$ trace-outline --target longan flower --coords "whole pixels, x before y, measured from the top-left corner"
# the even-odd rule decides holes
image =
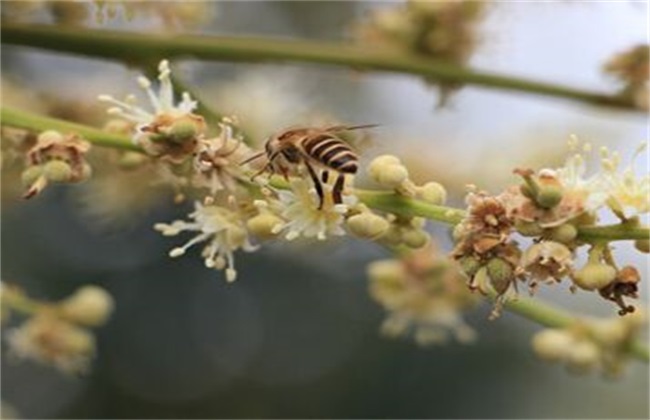
[[[95,351],[95,341],[93,335],[85,329],[63,320],[46,311],[34,316],[18,327],[9,331],[7,337],[10,354],[16,357],[24,359],[30,359],[43,364],[52,365],[67,373],[82,373],[88,369],[92,357]]]
[[[323,183],[324,197],[322,208],[319,209],[319,199],[315,189],[309,182],[301,178],[291,178],[290,183],[290,190],[276,190],[277,199],[269,198],[269,205],[285,222],[276,228],[277,233],[282,232],[287,240],[292,240],[302,236],[308,238],[314,237],[320,240],[324,240],[329,236],[341,236],[345,234],[344,221],[349,209],[357,203],[357,198],[349,194],[343,194],[342,203],[334,204],[332,197],[332,185],[328,183]]]
[[[564,277],[571,274],[574,256],[570,249],[560,243],[552,241],[544,241],[539,243],[534,244],[524,252],[520,263],[521,267],[530,278],[530,283],[531,291],[534,291],[539,281],[544,282],[558,282]]]
[[[235,190],[237,180],[242,174],[240,163],[250,152],[249,148],[243,144],[242,140],[233,134],[232,121],[225,119],[219,125],[221,131],[219,136],[211,139],[204,139],[200,141],[193,160],[194,172],[191,185],[198,188],[207,188],[213,196],[219,191],[224,189],[231,192]]]
[[[176,104],[171,78],[171,71],[167,60],[162,60],[158,66],[160,86],[158,92],[153,91],[151,81],[144,76],[138,77],[138,83],[148,96],[152,111],[135,105],[136,99],[134,95],[130,95],[123,101],[118,100],[109,95],[100,95],[99,100],[115,105],[108,109],[108,113],[135,123],[134,143],[140,145],[150,154],[156,156],[164,156],[173,162],[181,162],[195,150],[198,139],[202,138],[206,130],[206,124],[203,117],[194,113],[197,107],[197,102],[193,100],[187,92],[183,92],[181,101]]]
[[[22,173],[23,183],[28,187],[23,197],[30,198],[40,193],[50,182],[64,183],[66,182],[73,183],[84,181],[90,177],[91,169],[84,156],[90,150],[90,144],[75,134],[63,135],[55,131],[45,131],[39,135],[36,142],[28,151],[26,157],[27,169]]]
[[[650,174],[638,175],[635,172],[635,165],[636,161],[647,149],[647,143],[643,142],[637,149],[629,165],[620,169],[620,155],[605,148],[601,148],[601,164],[603,172],[601,176],[604,188],[608,195],[607,204],[614,212],[624,219],[637,215],[650,212]]]
[[[226,281],[230,282],[235,281],[237,274],[234,264],[234,252],[240,249],[250,252],[258,249],[250,243],[244,221],[240,213],[215,205],[204,205],[197,201],[195,205],[195,210],[188,216],[191,221],[175,220],[171,224],[159,223],[153,227],[165,236],[175,236],[185,231],[195,232],[196,236],[182,246],[172,249],[168,254],[173,258],[184,255],[189,247],[199,243],[205,243],[202,253],[206,267],[221,270],[225,268]]]
[[[469,293],[458,279],[457,269],[453,264],[437,255],[433,247],[427,247],[401,260],[384,260],[371,263],[368,267],[368,274],[370,278],[370,295],[385,308],[388,314],[382,326],[382,332],[390,336],[401,336],[413,333],[416,342],[423,345],[444,342],[450,333],[462,342],[472,341],[476,334],[473,329],[464,322],[462,313],[476,305],[476,298]]]

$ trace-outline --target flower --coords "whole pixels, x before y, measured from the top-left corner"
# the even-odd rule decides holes
[[[24,322],[21,326],[9,331],[7,338],[11,355],[19,358],[30,359],[40,363],[53,365],[67,373],[82,373],[88,369],[92,356],[95,351],[95,341],[93,336],[85,329],[57,317],[48,311],[43,311]]]
[[[150,80],[142,75],[138,79],[139,86],[146,92],[153,110],[151,111],[135,105],[136,99],[134,95],[130,95],[123,101],[118,100],[109,95],[100,95],[98,100],[115,105],[106,112],[135,123],[134,143],[143,147],[147,153],[156,156],[165,156],[174,163],[181,162],[195,150],[197,141],[203,136],[206,130],[206,125],[202,116],[193,113],[197,107],[197,102],[191,98],[187,92],[183,92],[181,101],[175,104],[174,91],[171,79],[171,71],[168,60],[162,60],[158,66],[160,86],[157,93],[152,89]]]
[[[624,219],[640,214],[648,213],[650,210],[650,177],[647,173],[642,176],[635,174],[635,167],[636,159],[646,151],[648,143],[644,142],[637,148],[629,165],[620,169],[620,155],[617,153],[612,153],[606,148],[601,148],[601,164],[603,171],[601,178],[608,196],[607,205],[618,215]]]
[[[198,188],[204,187],[209,189],[210,193],[214,196],[217,192],[225,189],[231,192],[235,190],[237,178],[243,176],[240,163],[251,151],[243,144],[241,138],[233,135],[232,119],[224,119],[219,125],[221,132],[219,136],[211,139],[205,139],[200,141],[193,160],[194,172],[191,185]]]
[[[194,212],[189,214],[190,222],[179,220],[174,221],[170,224],[158,223],[153,227],[165,236],[175,236],[184,231],[197,232],[196,236],[182,246],[172,249],[168,254],[173,258],[184,255],[188,248],[198,243],[206,242],[202,254],[206,267],[220,270],[225,268],[226,280],[230,282],[235,281],[237,274],[234,265],[234,252],[240,249],[250,252],[258,249],[249,242],[246,227],[241,215],[224,207],[213,205],[203,205],[197,200]]]
[[[66,182],[74,183],[83,181],[89,178],[91,174],[91,169],[85,159],[85,154],[90,150],[90,144],[75,134],[63,135],[55,131],[45,131],[39,135],[36,142],[27,152],[26,159],[27,167],[22,174],[23,183],[27,186],[27,190],[24,194],[24,198],[30,198],[38,194],[51,182],[61,183]]]
[[[521,260],[520,265],[525,272],[531,279],[530,283],[531,291],[534,291],[537,285],[537,281],[545,282],[550,281],[554,281],[558,282],[564,277],[571,273],[573,261],[573,253],[564,245],[560,243],[552,241],[544,241],[539,243],[534,244],[524,252]]]
[[[99,326],[105,324],[114,309],[114,302],[112,296],[101,287],[93,286],[84,286],[76,291],[73,295],[60,303],[58,307],[62,316],[66,319],[70,321],[89,326]]]
[[[276,232],[284,232],[286,240],[292,240],[302,236],[308,238],[315,237],[319,240],[324,240],[329,236],[340,236],[346,234],[343,226],[348,210],[357,203],[356,197],[349,194],[343,194],[342,203],[334,204],[332,197],[332,185],[328,183],[323,183],[323,190],[324,196],[322,208],[319,209],[319,199],[315,189],[303,178],[291,178],[290,183],[290,190],[276,190],[277,199],[269,199],[269,207],[285,221],[282,225],[277,225]]]
[[[459,280],[457,267],[437,254],[432,245],[400,260],[384,260],[371,263],[367,269],[370,280],[370,295],[389,312],[381,327],[383,334],[396,337],[406,335],[412,332],[417,343],[423,345],[444,342],[450,332],[461,342],[469,342],[475,339],[476,334],[473,329],[464,322],[462,312],[476,305],[476,299],[464,288]]]

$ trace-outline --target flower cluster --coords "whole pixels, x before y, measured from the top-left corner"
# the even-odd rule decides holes
[[[559,328],[545,329],[535,334],[532,340],[532,348],[540,358],[553,362],[559,362],[564,364],[570,372],[585,373],[598,369],[606,376],[615,377],[620,375],[626,361],[629,357],[628,350],[631,341],[642,328],[646,322],[645,315],[638,313],[633,316],[613,319],[599,319],[581,320],[566,328]]]
[[[87,370],[95,352],[95,339],[89,328],[100,327],[106,323],[114,307],[113,298],[103,289],[96,286],[85,286],[63,301],[52,303],[37,302],[29,298],[18,288],[3,284],[1,291],[3,313],[2,322],[6,322],[12,311],[21,312],[30,317],[19,326],[11,329],[7,333],[10,355],[22,359],[29,359],[44,364],[53,366],[66,373],[82,373]]]
[[[648,96],[650,92],[648,88],[648,82],[650,75],[650,68],[649,64],[650,56],[650,46],[646,45],[638,45],[628,50],[618,53],[605,63],[603,70],[609,75],[616,79],[622,85],[620,93],[621,96],[632,100],[641,109],[648,110]]]
[[[402,50],[433,58],[444,60],[459,65],[465,65],[475,50],[478,42],[477,27],[483,17],[486,7],[486,1],[452,1],[444,2],[420,0],[409,0],[403,5],[390,8],[381,8],[372,13],[369,20],[357,27],[358,37],[361,41],[387,48]],[[438,85],[440,90],[440,105],[444,104],[452,92],[461,86],[454,83],[431,80],[429,82]]]
[[[27,189],[23,198],[30,198],[40,193],[50,182],[59,183],[75,183],[87,180],[91,174],[91,168],[86,161],[85,156],[90,148],[90,144],[75,134],[63,135],[55,131],[45,131],[38,136],[36,142],[26,153],[26,168],[22,174],[22,179]]]
[[[370,280],[370,294],[389,313],[382,326],[382,332],[389,336],[400,336],[412,333],[417,343],[423,345],[444,342],[450,333],[460,342],[471,342],[475,337],[475,331],[463,321],[462,313],[474,307],[478,300],[462,286],[457,265],[438,252],[434,246],[430,245],[407,255],[400,259],[392,259],[373,262],[367,267]]]
[[[601,172],[586,177],[586,160],[584,154],[577,152],[578,145],[574,138],[570,144],[573,152],[563,167],[556,169],[543,169],[537,172],[519,169],[515,171],[523,180],[522,184],[510,187],[495,197],[482,192],[472,192],[467,196],[468,216],[457,226],[454,233],[457,243],[453,253],[469,280],[469,287],[485,294],[494,293],[497,297],[494,316],[498,315],[500,309],[506,299],[517,292],[517,281],[527,281],[532,293],[540,283],[555,284],[568,276],[572,281],[572,290],[599,291],[601,296],[616,303],[622,315],[633,311],[634,307],[625,303],[623,297],[637,298],[639,275],[636,269],[630,266],[618,268],[607,242],[594,242],[591,246],[587,263],[582,268],[576,268],[576,250],[586,243],[578,238],[580,228],[594,225],[597,220],[596,211],[606,206],[629,227],[639,222],[638,215],[649,212],[648,175],[637,176],[632,165],[620,170],[620,155],[601,148]],[[535,242],[522,252],[519,244],[512,239],[514,233],[533,238]],[[583,148],[588,153],[592,148],[586,144]],[[640,240],[638,247],[642,248],[646,241]]]

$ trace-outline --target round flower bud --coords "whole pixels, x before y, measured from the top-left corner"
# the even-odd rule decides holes
[[[425,231],[421,230],[412,229],[407,231],[403,233],[402,237],[402,241],[410,248],[420,248],[426,245],[429,241],[429,235]]]
[[[79,179],[76,181],[84,181],[90,178],[92,174],[92,167],[88,164],[84,162],[81,167],[81,173]]]
[[[112,296],[102,288],[95,286],[84,286],[78,290],[71,296],[65,300],[60,305],[60,309],[63,316],[68,320],[89,326],[99,326],[105,323],[112,312],[114,307],[114,302]]]
[[[635,248],[639,251],[645,253],[650,253],[650,240],[646,239],[639,239],[634,242],[634,244]]]
[[[43,168],[40,164],[35,166],[31,166],[27,168],[22,172],[21,177],[22,182],[24,186],[29,187],[36,182],[37,179],[43,175]]]
[[[566,244],[572,242],[576,238],[578,233],[577,229],[574,225],[569,223],[566,223],[559,226],[550,229],[549,234],[550,239],[562,243]]]
[[[63,135],[57,131],[53,130],[47,130],[41,133],[40,133],[37,139],[38,142],[49,143],[47,142],[52,142],[56,143],[64,141],[63,140]]]
[[[550,361],[559,361],[567,357],[569,352],[575,341],[572,335],[567,331],[559,329],[545,329],[533,336],[532,341],[532,347],[535,353],[542,359]]]
[[[389,222],[381,216],[368,212],[363,212],[347,219],[347,226],[352,233],[359,237],[374,240],[384,235],[388,230],[390,226]]]
[[[541,186],[535,198],[536,203],[541,207],[549,209],[554,207],[558,205],[561,201],[563,197],[563,190],[561,186],[557,185],[545,185]]]
[[[401,165],[401,161],[396,156],[392,155],[382,155],[373,159],[370,163],[368,167],[368,172],[371,177],[375,178],[376,174],[378,174],[384,167],[392,165]]]
[[[382,260],[380,261],[376,261],[369,264],[367,269],[368,275],[372,281],[383,283],[392,284],[401,283],[404,278],[405,274],[402,264],[395,260]]]
[[[263,212],[247,220],[247,226],[250,231],[259,238],[266,239],[274,238],[278,233],[278,227],[281,227],[284,223],[282,219],[269,212]]]
[[[375,181],[383,186],[390,188],[396,188],[402,185],[408,178],[408,171],[404,166],[400,165],[386,165],[378,172],[373,177]]]
[[[585,373],[597,366],[600,360],[600,350],[597,345],[592,342],[585,339],[573,344],[573,346],[568,350],[567,359],[568,367],[573,371],[580,373]]]
[[[127,169],[132,169],[140,167],[147,160],[147,156],[141,153],[135,152],[127,152],[121,155],[118,163],[120,168]]]
[[[447,198],[447,193],[444,187],[440,184],[436,182],[428,182],[419,188],[419,194],[422,199],[423,200],[436,205],[443,205]]]
[[[196,124],[192,120],[182,119],[173,123],[169,131],[169,139],[174,142],[181,143],[192,139],[196,136],[198,132]]]
[[[572,279],[575,285],[585,290],[595,290],[600,289],[608,285],[616,279],[616,269],[609,265],[601,263],[589,263],[581,269],[575,272]]]
[[[86,329],[73,327],[75,328],[67,328],[64,333],[61,334],[59,343],[60,351],[70,354],[77,355],[86,355],[94,353],[95,349],[95,340],[93,335],[89,333]]]
[[[602,345],[614,347],[618,346],[626,340],[629,332],[627,327],[620,317],[615,319],[605,319],[592,322],[590,326],[590,331],[596,341]]]
[[[55,182],[64,182],[69,181],[72,175],[72,170],[69,164],[63,161],[59,160],[53,160],[46,163],[43,167],[43,173],[46,178],[50,181]]]
[[[508,262],[500,258],[491,258],[487,264],[487,272],[491,283],[497,293],[502,295],[507,290],[514,278],[514,269]]]
[[[524,236],[528,237],[532,237],[539,236],[543,233],[543,229],[537,223],[524,221],[520,219],[516,219],[514,226],[518,233]]]

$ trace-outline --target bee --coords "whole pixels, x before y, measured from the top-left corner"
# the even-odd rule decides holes
[[[301,164],[305,166],[313,183],[319,198],[319,209],[323,207],[324,199],[323,183],[328,183],[330,171],[338,173],[332,192],[332,197],[335,204],[341,203],[346,174],[355,174],[358,169],[358,156],[346,142],[339,135],[347,131],[374,127],[377,125],[365,125],[351,126],[337,125],[320,128],[307,127],[288,129],[271,136],[265,144],[265,150],[241,163],[244,164],[265,156],[267,160],[266,164],[253,178],[267,171],[281,174],[286,178],[297,167]],[[320,171],[320,176],[316,171]]]

